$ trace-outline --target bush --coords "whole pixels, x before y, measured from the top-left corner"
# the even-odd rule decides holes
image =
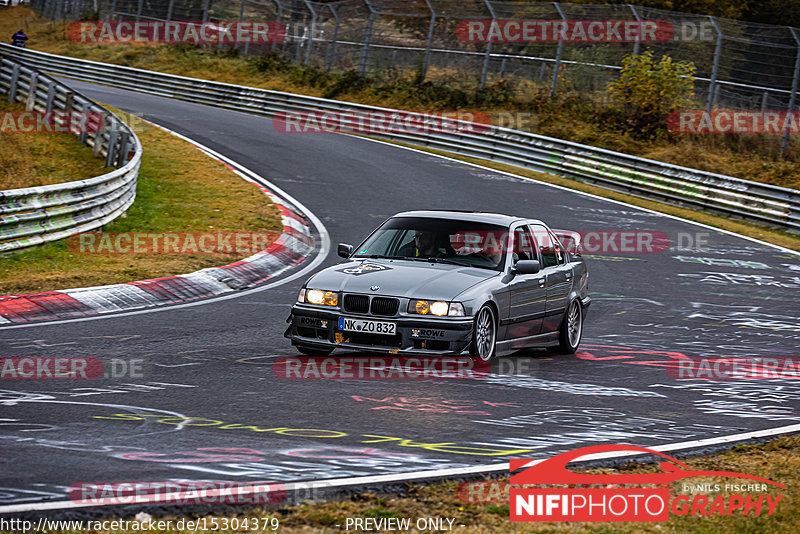
[[[642,54],[625,56],[619,79],[610,85],[610,95],[617,104],[621,104],[624,118],[623,128],[629,131],[633,136],[641,138],[654,138],[665,131],[667,117],[671,112],[691,104],[694,93],[694,79],[695,65],[689,62],[674,62],[666,54],[656,63],[651,50]]]

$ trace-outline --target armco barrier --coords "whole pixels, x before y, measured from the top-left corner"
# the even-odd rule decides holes
[[[796,232],[800,232],[800,191],[673,165],[530,133],[493,126],[479,131],[429,132],[410,133],[382,132],[374,136],[432,148],[447,152],[503,163],[570,178],[644,198],[650,198],[671,204],[714,211]],[[14,56],[43,70],[76,79],[106,84],[141,92],[267,116],[289,111],[333,111],[340,113],[390,112],[394,110],[294,94],[197,79],[65,57],[0,44],[0,55]]]
[[[0,62],[0,93],[7,95],[10,102],[25,102],[27,111],[46,112],[62,111],[82,113],[78,117],[93,117],[97,119],[93,127],[86,128],[88,121],[75,120],[76,114],[63,114],[70,119],[62,127],[77,135],[81,141],[92,147],[95,154],[105,156],[106,167],[118,167],[107,174],[83,180],[37,187],[0,191],[0,252],[36,245],[100,227],[124,213],[134,201],[138,174],[142,152],[141,144],[133,131],[114,115],[68,87],[20,62],[13,60],[6,55]]]

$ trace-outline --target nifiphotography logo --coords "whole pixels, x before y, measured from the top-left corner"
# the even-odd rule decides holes
[[[763,478],[743,473],[726,471],[695,471],[676,459],[654,450],[636,446],[615,444],[583,447],[542,461],[511,477],[509,496],[510,520],[514,522],[568,521],[641,522],[655,522],[668,521],[670,513],[681,516],[737,515],[773,515],[784,494],[773,496],[765,493],[768,485],[785,488],[782,484]],[[615,474],[592,474],[576,473],[565,468],[570,462],[587,455],[619,451],[651,454],[667,459],[660,464],[661,473]],[[668,484],[688,478],[709,476],[745,479],[758,483],[725,483],[724,489],[727,494],[712,496],[703,494],[680,494],[672,497]],[[511,473],[530,464],[535,460],[511,459],[509,466]],[[702,489],[718,491],[724,488],[719,484],[703,484]],[[590,487],[530,487],[543,485],[578,485]],[[690,493],[698,486],[683,484],[682,491]],[[657,487],[634,487],[641,485]]]

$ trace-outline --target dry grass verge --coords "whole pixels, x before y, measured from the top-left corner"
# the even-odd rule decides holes
[[[0,190],[32,187],[79,180],[103,174],[111,169],[104,169],[104,160],[94,155],[91,148],[81,143],[74,135],[51,133],[34,134],[28,133],[5,133],[0,133]],[[8,102],[7,95],[0,95],[0,112],[21,112],[26,110],[23,104],[12,104]]]
[[[185,232],[272,232],[272,242],[281,232],[280,212],[255,185],[245,181],[221,163],[213,160],[188,143],[153,126],[144,128],[141,122],[136,122],[137,132],[144,148],[135,202],[126,214],[101,229],[105,232],[137,232],[160,233]],[[109,284],[191,272],[198,269],[226,264],[241,258],[242,254],[190,254],[186,255],[132,254],[80,254],[69,249],[63,240],[0,257],[0,295]],[[128,115],[112,109],[124,119]]]

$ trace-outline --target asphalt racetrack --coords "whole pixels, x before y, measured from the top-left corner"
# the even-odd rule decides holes
[[[554,228],[598,232],[656,232],[670,240],[660,252],[587,251],[591,297],[581,349],[570,357],[536,351],[495,361],[490,372],[463,379],[359,376],[351,379],[286,379],[272,366],[279,358],[299,355],[284,337],[285,320],[304,278],[233,298],[127,316],[0,329],[0,352],[5,356],[97,357],[105,362],[138,360],[139,376],[91,380],[3,380],[0,450],[3,466],[0,512],[69,500],[69,488],[87,482],[213,480],[286,483],[391,475],[400,480],[406,473],[501,465],[512,457],[541,458],[582,446],[606,443],[629,443],[648,447],[673,444],[667,451],[709,448],[751,438],[755,432],[800,424],[800,388],[794,380],[770,379],[706,380],[677,375],[678,361],[692,359],[768,358],[783,365],[800,347],[797,305],[800,293],[800,255],[651,212],[384,143],[336,134],[276,133],[271,119],[77,82],[67,82],[91,98],[137,114],[206,145],[265,178],[301,202],[322,221],[334,247],[322,265],[336,264],[335,244],[341,242],[356,244],[383,220],[399,211],[418,209],[478,210],[539,218]],[[371,355],[342,352],[342,357],[367,358]]]

